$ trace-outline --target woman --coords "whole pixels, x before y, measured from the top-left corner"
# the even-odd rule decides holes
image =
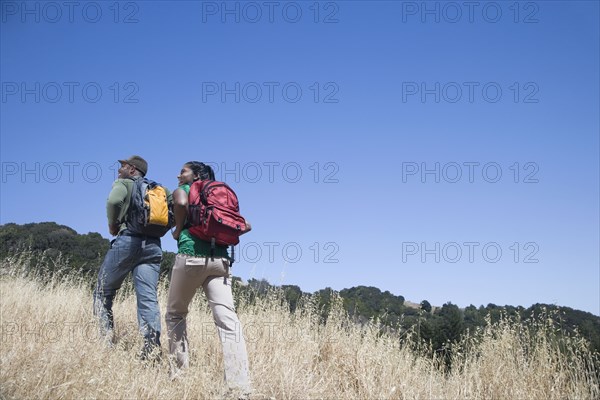
[[[168,296],[166,319],[173,377],[189,366],[189,352],[186,328],[186,318],[189,305],[197,289],[202,286],[208,300],[223,348],[226,384],[232,389],[250,393],[247,352],[239,320],[235,312],[229,276],[230,259],[226,247],[217,245],[211,255],[211,243],[197,238],[191,235],[185,225],[187,216],[188,196],[191,184],[198,180],[214,180],[214,173],[211,167],[195,160],[184,164],[178,177],[180,187],[173,192],[174,209],[176,224],[173,236],[178,243],[178,252],[172,272]]]

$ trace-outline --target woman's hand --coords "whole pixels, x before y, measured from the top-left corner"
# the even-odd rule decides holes
[[[177,229],[176,228],[173,232],[172,230],[172,235],[175,240],[178,241],[181,233],[181,230]]]
[[[239,234],[242,235],[250,231],[251,231],[252,228],[250,223],[247,220],[246,223],[246,229]]]

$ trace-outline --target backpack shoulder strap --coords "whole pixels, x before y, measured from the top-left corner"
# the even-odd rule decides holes
[[[126,220],[130,222],[132,215],[132,211],[135,207],[143,202],[142,196],[142,192],[145,190],[144,185],[147,185],[145,178],[141,177],[136,178],[132,179],[133,181],[129,195],[128,193],[129,201]]]

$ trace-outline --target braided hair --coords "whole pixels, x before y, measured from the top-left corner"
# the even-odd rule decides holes
[[[200,180],[208,180],[215,181],[215,175],[212,167],[201,162],[195,161],[190,161],[186,163],[185,162],[185,166],[189,167],[192,171],[194,175]]]

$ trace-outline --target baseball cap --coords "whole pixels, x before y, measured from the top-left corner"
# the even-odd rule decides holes
[[[145,176],[146,175],[148,166],[146,160],[145,161],[142,157],[135,155],[134,155],[124,160],[117,160],[121,163],[125,163],[133,166]]]

